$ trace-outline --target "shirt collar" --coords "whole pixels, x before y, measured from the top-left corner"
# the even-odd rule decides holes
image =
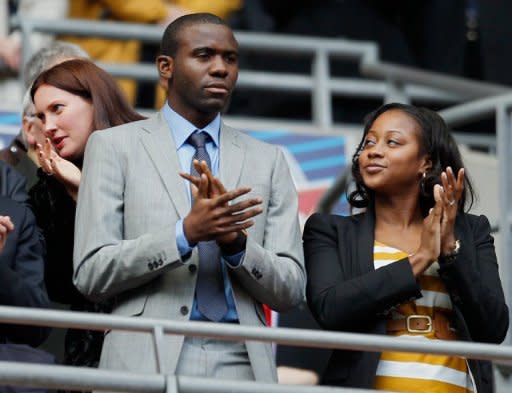
[[[198,128],[171,108],[166,101],[161,111],[168,124],[174,139],[177,149],[181,148],[191,134]],[[201,129],[202,130],[209,134],[216,147],[219,147],[219,139],[221,119],[219,113],[207,126]]]

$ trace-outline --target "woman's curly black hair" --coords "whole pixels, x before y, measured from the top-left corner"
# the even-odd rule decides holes
[[[355,184],[355,189],[347,196],[349,204],[356,208],[365,208],[373,204],[374,200],[373,192],[365,186],[359,167],[359,156],[362,150],[365,139],[375,120],[382,114],[391,110],[397,110],[406,114],[418,124],[421,133],[420,140],[420,154],[427,154],[431,160],[432,166],[420,183],[419,203],[423,216],[427,216],[429,211],[434,205],[433,188],[435,184],[441,184],[441,174],[449,165],[456,175],[460,168],[464,167],[461,155],[457,145],[449,129],[443,119],[435,112],[431,110],[398,103],[390,103],[380,107],[366,116],[363,136],[352,158],[352,174]],[[462,212],[467,203],[468,211],[475,200],[475,193],[466,169],[464,190],[459,202],[458,210]]]

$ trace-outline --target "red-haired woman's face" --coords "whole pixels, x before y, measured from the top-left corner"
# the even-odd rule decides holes
[[[73,161],[81,160],[83,157],[86,143],[93,130],[93,107],[91,103],[81,97],[50,85],[43,84],[35,92],[34,99],[37,115],[43,122],[45,135],[49,138],[59,155],[64,158]]]

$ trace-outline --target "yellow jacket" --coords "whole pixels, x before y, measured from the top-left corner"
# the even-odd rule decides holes
[[[69,2],[69,17],[79,19],[132,22],[137,23],[156,23],[167,18],[167,8],[162,0],[74,0]],[[116,63],[135,63],[139,61],[140,43],[135,40],[116,40],[92,37],[64,37],[65,40],[79,45],[88,52],[92,59],[100,61]],[[137,87],[134,81],[123,80],[119,83],[133,104]]]
[[[183,8],[193,13],[198,12],[208,12],[216,15],[224,19],[228,18],[232,13],[239,10],[242,6],[242,0],[174,0],[172,1],[166,1],[171,5],[175,5]]]

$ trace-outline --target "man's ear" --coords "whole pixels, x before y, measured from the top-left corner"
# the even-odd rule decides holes
[[[28,120],[25,116],[23,116],[22,123],[22,132],[24,140],[29,146],[35,146],[36,144],[36,140],[34,136],[33,135],[32,129],[34,125],[32,121]]]
[[[174,62],[173,64],[173,58],[169,56],[165,55],[159,55],[156,60],[156,62],[158,70],[160,77],[160,79],[170,80],[172,78]]]

